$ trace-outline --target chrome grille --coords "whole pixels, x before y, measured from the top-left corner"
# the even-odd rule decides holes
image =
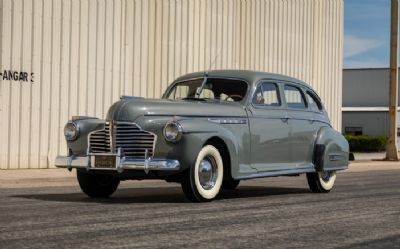
[[[110,128],[108,123],[106,123],[105,128],[105,129],[92,132],[89,136],[89,142],[90,148],[92,153],[107,153],[111,152],[110,139]]]
[[[144,159],[145,157],[146,149],[148,152],[148,157],[153,156],[155,139],[155,135],[149,132],[142,130],[140,127],[133,123],[123,122],[114,122],[110,130],[110,124],[111,123],[107,122],[104,130],[95,131],[90,134],[89,140],[91,151],[94,153],[98,153],[117,152],[118,148],[121,148],[124,155],[129,158],[140,159]]]

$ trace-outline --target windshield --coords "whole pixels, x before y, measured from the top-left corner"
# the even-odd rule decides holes
[[[169,90],[165,97],[169,99],[175,100],[182,99],[192,99],[226,101],[238,102],[243,100],[246,94],[247,90],[247,83],[240,80],[224,79],[208,78],[199,96],[196,98],[196,92],[198,88],[200,88],[204,79],[200,77],[199,79],[191,80],[186,81],[177,83]]]

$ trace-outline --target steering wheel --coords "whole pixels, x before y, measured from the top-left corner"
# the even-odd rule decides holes
[[[243,98],[243,96],[237,94],[233,94],[231,95],[227,95],[227,97],[223,100],[226,101],[230,98],[235,101],[241,101]]]

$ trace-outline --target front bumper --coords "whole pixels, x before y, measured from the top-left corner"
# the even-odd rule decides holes
[[[61,168],[66,168],[70,170],[74,168],[80,169],[95,170],[114,170],[119,172],[123,172],[125,170],[144,170],[147,174],[150,170],[163,171],[180,171],[180,164],[178,160],[160,159],[155,159],[151,158],[140,160],[133,159],[129,159],[116,155],[116,167],[110,168],[102,168],[94,166],[94,158],[97,154],[89,154],[91,155],[81,157],[73,156],[74,155],[66,156],[58,156],[55,161],[55,166]]]

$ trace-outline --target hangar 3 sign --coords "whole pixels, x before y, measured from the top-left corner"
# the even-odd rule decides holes
[[[0,79],[4,81],[7,80],[12,81],[25,82],[29,82],[33,83],[34,81],[34,73],[30,73],[21,71],[5,70],[1,71],[0,72]]]

